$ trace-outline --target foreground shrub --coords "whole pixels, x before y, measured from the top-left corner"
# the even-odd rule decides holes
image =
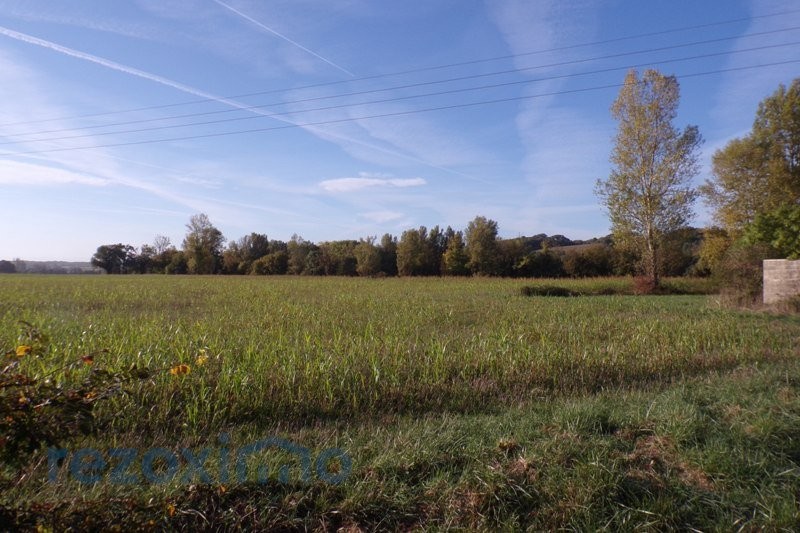
[[[62,366],[39,375],[25,369],[27,359],[42,357],[48,351],[48,338],[40,329],[23,320],[17,347],[0,354],[0,462],[18,469],[28,461],[30,456],[44,446],[58,446],[73,437],[94,434],[100,428],[94,412],[97,402],[125,392],[125,385],[138,381],[147,380],[159,373],[166,372],[173,376],[183,376],[192,370],[186,363],[158,369],[141,368],[134,364],[123,370],[109,370],[94,363],[109,351],[104,349],[84,354]],[[209,357],[203,351],[194,363],[201,367]]]
[[[655,294],[658,289],[656,282],[651,278],[644,276],[639,276],[634,278],[634,293],[637,295],[648,295]]]
[[[525,277],[546,278],[555,278],[564,276],[564,272],[563,263],[560,255],[546,248],[532,253],[524,257],[515,267],[517,276]]]
[[[564,297],[579,296],[582,294],[563,287],[553,286],[525,286],[520,289],[520,291],[523,296],[536,296],[559,297]]]
[[[615,258],[613,249],[606,245],[602,244],[587,247],[581,250],[573,251],[568,251],[564,254],[563,261],[563,266],[565,274],[570,277],[577,278],[611,276],[614,272],[614,262]]]
[[[744,240],[749,243],[764,243],[769,245],[779,257],[790,259],[800,259],[800,205],[788,203],[771,212],[759,214],[751,225],[745,230]]]
[[[763,259],[775,258],[775,252],[770,246],[762,244],[748,244],[740,242],[730,247],[718,265],[715,275],[721,288],[720,293],[722,305],[737,307],[752,307],[763,303]]]
[[[250,274],[257,275],[281,275],[286,274],[288,267],[288,254],[284,251],[278,251],[266,255],[253,262],[250,270]]]
[[[787,314],[800,314],[800,295],[799,295],[784,300],[774,305],[770,306],[770,310],[778,313]]]
[[[699,258],[694,272],[704,276],[708,276],[718,271],[721,262],[732,243],[731,237],[724,229],[717,227],[712,227],[705,230],[703,239],[698,252]]]

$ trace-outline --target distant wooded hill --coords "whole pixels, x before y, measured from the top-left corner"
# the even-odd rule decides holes
[[[93,274],[102,273],[102,269],[95,267],[89,262],[48,261],[32,261],[16,259],[12,261],[4,260],[0,260],[0,273],[32,273],[55,274]]]

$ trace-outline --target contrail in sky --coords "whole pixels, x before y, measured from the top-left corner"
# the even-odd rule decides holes
[[[285,123],[297,126],[301,125],[283,117],[276,116],[228,98],[220,97],[164,77],[131,67],[84,52],[76,50],[39,38],[0,26],[0,34],[16,40],[46,48],[62,54],[94,63],[110,69],[141,78],[196,96],[228,105],[235,108],[244,110]],[[418,163],[450,173],[472,179],[476,178],[455,170],[433,164],[416,157],[342,135],[312,127],[306,128],[318,134],[335,138]]]
[[[303,46],[297,42],[278,32],[229,5],[219,0],[212,0],[217,4],[227,9],[262,29],[284,40],[308,53],[354,78],[355,74],[309,49]]]
[[[13,39],[42,47],[73,57],[94,63],[105,67],[114,70],[149,80],[203,98],[213,100],[237,107],[241,107],[241,104],[216,96],[169,79],[87,53],[76,50],[42,39],[0,26],[0,35],[4,35]]]

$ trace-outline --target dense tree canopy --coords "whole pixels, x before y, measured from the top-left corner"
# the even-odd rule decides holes
[[[800,259],[800,204],[785,204],[774,211],[758,214],[752,224],[747,227],[744,235],[745,241],[751,244],[768,244],[778,256],[793,259]]]
[[[210,221],[207,215],[199,214],[191,217],[190,222],[186,225],[187,233],[183,243],[183,251],[186,257],[188,271],[193,274],[212,274],[217,272],[221,265],[222,249],[225,239],[222,234]]]
[[[405,231],[400,240],[390,234],[383,235],[379,244],[375,236],[354,240],[329,241],[316,244],[295,235],[287,242],[268,239],[265,234],[251,233],[237,240],[232,240],[222,254],[218,269],[221,274],[279,275],[397,276],[471,275],[470,258],[463,231],[435,226],[429,231],[424,227]],[[478,275],[517,277],[581,277],[631,273],[629,257],[611,248],[609,238],[573,241],[561,235],[538,234],[531,237],[499,238],[497,222],[477,216],[470,224],[474,257],[480,257],[476,249],[496,249],[496,256],[490,258],[486,270],[478,271]],[[93,262],[106,258],[109,272],[134,273],[189,274],[200,272],[190,270],[188,250],[177,250],[166,237],[158,236],[152,244],[143,244],[138,250],[129,244],[102,245]],[[685,237],[679,232],[669,237],[682,250],[692,249],[679,241]],[[219,234],[218,243],[225,241]],[[208,229],[204,222],[200,227]]]
[[[298,275],[306,272],[310,254],[319,248],[312,243],[305,240],[297,234],[293,234],[287,245],[288,262],[287,267],[289,274]]]
[[[16,267],[14,263],[10,261],[6,260],[0,260],[0,273],[16,273]]]
[[[357,262],[356,271],[361,276],[376,276],[381,270],[381,256],[379,248],[375,244],[375,237],[369,237],[360,241],[354,248],[354,254]]]
[[[450,238],[442,259],[442,273],[451,276],[461,276],[470,274],[468,265],[469,257],[466,251],[462,232],[458,231]]]
[[[732,235],[739,235],[760,215],[779,209],[783,204],[800,202],[800,77],[787,88],[782,85],[775,92],[760,103],[751,132],[743,138],[733,140],[713,155],[713,178],[700,188],[708,203],[713,207],[717,221]]]
[[[102,245],[98,247],[96,252],[91,259],[91,264],[104,270],[109,274],[123,274],[128,272],[131,266],[135,256],[135,248],[129,245],[118,243],[119,244]]]
[[[222,264],[224,273],[239,273],[246,274],[250,272],[253,265],[256,261],[270,252],[270,241],[266,235],[253,232],[253,233],[243,237],[236,241],[231,241],[222,255]]]
[[[428,273],[430,269],[429,260],[427,230],[424,226],[417,229],[410,229],[403,232],[397,247],[397,263],[399,275],[403,276],[424,275]]]
[[[380,245],[381,263],[381,271],[389,276],[397,275],[398,271],[397,264],[397,238],[388,233],[383,235]]]
[[[498,225],[496,221],[478,216],[469,223],[465,233],[468,258],[468,267],[472,273],[482,275],[493,275],[497,273],[499,249],[498,242]]]

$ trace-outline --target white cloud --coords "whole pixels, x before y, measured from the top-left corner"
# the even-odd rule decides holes
[[[376,223],[380,224],[393,221],[398,220],[404,217],[403,213],[393,211],[385,210],[380,211],[375,211],[360,213],[360,216]]]
[[[572,201],[583,201],[583,190],[591,192],[593,183],[607,160],[607,137],[594,118],[576,113],[564,103],[556,95],[523,101],[520,105],[516,120],[518,136],[525,150],[521,167],[524,178],[535,187],[534,196],[539,203],[568,195]],[[520,55],[515,60],[516,66],[522,68],[531,66],[532,62],[528,52],[539,51],[533,64],[557,64],[574,58],[574,53],[556,49],[590,39],[595,31],[596,6],[592,1],[569,2],[546,0],[531,2],[524,0],[506,0],[501,2],[487,2],[487,9],[512,53]],[[524,92],[528,95],[557,92],[567,83],[566,77],[542,82]],[[578,67],[550,67],[537,71],[546,74],[565,75]],[[581,57],[589,52],[583,50]]]
[[[103,67],[160,84],[189,94],[228,105],[235,108],[246,108],[246,106],[235,101],[220,97],[158,75],[91,54],[67,47],[60,44],[0,26],[0,34],[15,40],[42,47],[61,54],[99,65]]]
[[[469,166],[492,160],[492,155],[484,148],[467,140],[464,135],[435,115],[420,114],[356,120],[356,124],[372,139],[385,143],[433,166],[445,168]],[[379,104],[381,105],[353,106],[347,110],[350,118],[384,114],[401,113],[420,104]]]
[[[47,154],[14,156],[13,152],[4,153],[4,163],[0,168],[0,183],[33,186],[49,184],[99,185],[117,185],[139,190],[190,208],[195,211],[207,212],[219,204],[200,201],[166,184],[164,177],[179,183],[192,176],[174,171],[167,171],[162,166],[160,172],[135,173],[129,165],[121,166],[119,160],[158,169],[158,165],[139,162],[117,156],[104,149],[66,151]],[[15,106],[5,108],[0,119],[0,139],[5,138],[16,140],[15,136],[25,132],[23,123],[47,119],[49,127],[57,130],[73,128],[76,124],[66,119],[56,120],[51,118],[68,116],[76,112],[61,105],[57,98],[41,88],[53,85],[52,81],[38,72],[26,66],[11,54],[0,52],[0,70],[4,76],[5,83],[0,84],[0,101],[15,101]],[[13,146],[20,152],[45,148],[58,148],[64,146],[53,142],[42,144],[36,141],[20,141]],[[93,143],[94,139],[89,137],[86,144]]]
[[[388,187],[401,188],[422,186],[428,183],[422,178],[397,178],[375,177],[363,174],[361,177],[350,177],[326,180],[319,183],[320,187],[329,192],[351,192],[360,190],[371,187]]]
[[[189,94],[220,103],[236,109],[245,110],[253,114],[271,118],[281,123],[301,127],[319,137],[338,144],[343,147],[355,145],[373,151],[377,151],[402,159],[416,161],[442,170],[442,167],[416,154],[409,154],[409,147],[399,145],[400,151],[394,146],[400,143],[396,140],[388,146],[381,146],[339,133],[332,129],[320,130],[317,126],[303,125],[308,119],[297,122],[280,114],[274,114],[245,104],[230,98],[221,97],[165,77],[62,45],[57,43],[0,26],[0,35],[22,42],[48,49],[58,53],[92,63],[112,70],[143,79]],[[419,148],[425,146],[429,149],[433,148],[438,153],[445,152],[450,143],[441,141],[442,134],[438,140],[425,137],[418,127],[412,129],[407,136],[403,137],[407,142],[412,139],[417,139],[411,143]],[[470,150],[462,149],[458,151],[462,154],[476,154],[477,147]],[[398,129],[396,125],[387,125],[387,130]],[[372,136],[377,136],[373,131]]]
[[[37,186],[65,184],[76,184],[96,186],[103,186],[108,184],[109,180],[80,173],[39,164],[35,164],[9,160],[0,160],[0,184],[7,185],[33,185]]]
[[[607,129],[605,125],[592,122],[585,116],[567,107],[551,106],[548,112],[549,121],[557,125],[549,135],[542,135],[537,132],[527,132],[523,133],[528,149],[523,162],[528,181],[536,187],[537,200],[548,202],[557,199],[564,201],[582,201],[587,197],[592,198],[595,179],[606,177],[613,130]]]
[[[330,93],[322,89],[307,89],[287,94],[287,108],[293,113],[288,116],[291,121],[303,124],[316,124],[305,129],[323,140],[336,144],[353,157],[372,164],[394,167],[407,166],[409,162],[417,163],[458,176],[477,179],[461,170],[474,165],[497,163],[497,157],[480,143],[469,138],[476,133],[459,127],[453,122],[453,115],[433,113],[405,114],[412,110],[440,104],[453,104],[453,100],[413,100],[403,103],[380,102],[380,100],[407,95],[402,91],[382,93],[377,96],[363,96],[346,99],[337,99],[333,106],[317,100],[327,98]],[[364,103],[375,98],[375,103]]]

